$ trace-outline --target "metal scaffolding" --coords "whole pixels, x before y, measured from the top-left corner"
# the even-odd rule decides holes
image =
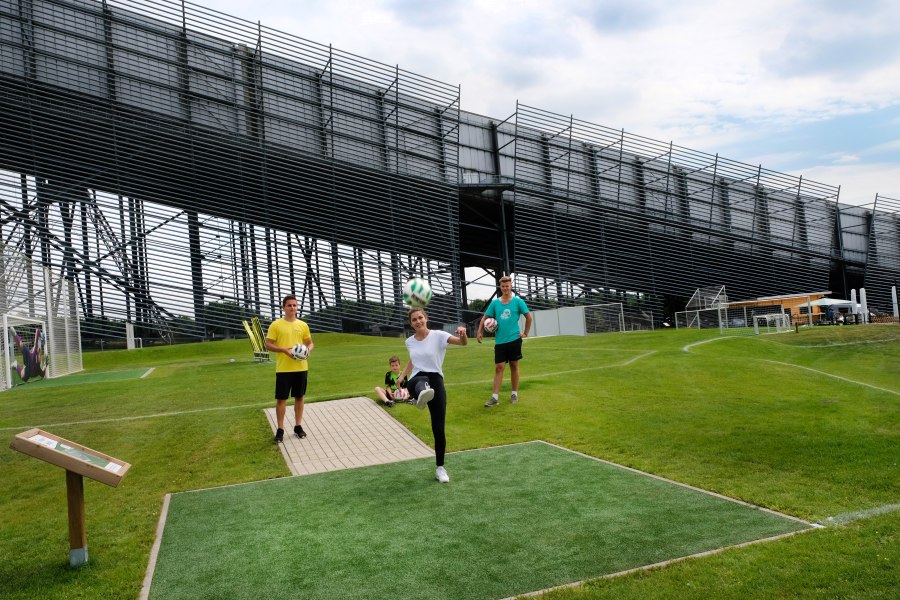
[[[513,273],[517,290],[536,307],[622,301],[626,313],[658,320],[678,309],[697,287],[725,285],[736,298],[830,289],[841,295],[865,285],[872,305],[883,307],[900,270],[900,202],[879,195],[871,206],[851,207],[839,203],[839,188],[661,142],[520,104],[509,117],[497,119],[461,111],[460,88],[186,2],[167,0],[0,0],[0,242],[76,283],[85,341],[124,337],[124,323],[133,323],[142,337],[164,340],[210,338],[242,331],[241,318],[279,316],[281,296],[296,293],[303,317],[318,331],[397,332],[403,327],[402,283],[413,274],[429,278],[437,296],[429,309],[436,325],[466,320],[465,268]]]

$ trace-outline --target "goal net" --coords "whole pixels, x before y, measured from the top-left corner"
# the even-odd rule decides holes
[[[3,315],[3,329],[5,333],[2,343],[3,347],[3,367],[1,377],[4,390],[22,383],[48,377],[48,356],[47,349],[46,324],[42,321],[28,318],[9,315]]]
[[[623,309],[622,303],[610,303],[606,304],[583,306],[586,334],[599,333],[620,332],[625,331],[625,327]]]
[[[576,335],[580,336],[597,333],[618,332],[624,331],[624,319],[622,303],[605,304],[569,307],[554,309],[532,311],[533,320],[531,337],[539,337],[565,335]]]
[[[79,316],[75,284],[66,278],[55,275],[48,269],[7,247],[0,245],[0,314],[2,318],[3,334],[0,339],[0,391],[17,384],[41,378],[53,378],[83,370],[82,359]]]
[[[790,314],[785,313],[783,305],[773,305],[757,306],[746,303],[722,304],[718,307],[696,310],[687,310],[676,313],[676,328],[718,329],[721,335],[750,335],[762,333],[773,333],[791,330]]]
[[[789,314],[779,313],[769,313],[771,314],[753,315],[754,334],[761,334],[782,333],[792,331]]]

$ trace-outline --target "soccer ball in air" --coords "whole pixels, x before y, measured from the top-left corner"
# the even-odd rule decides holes
[[[495,332],[497,328],[498,324],[495,318],[486,318],[483,323],[483,329],[491,333]]]
[[[301,343],[302,344],[297,344],[291,348],[291,353],[294,359],[299,360],[305,360],[309,354],[309,350],[307,346]]]
[[[413,308],[423,308],[431,301],[433,294],[430,284],[424,279],[416,277],[408,280],[403,289],[403,299],[404,303]]]

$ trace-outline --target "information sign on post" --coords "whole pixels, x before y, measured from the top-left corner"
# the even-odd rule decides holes
[[[18,451],[60,467],[66,469],[68,516],[70,543],[70,566],[79,566],[86,563],[88,559],[85,525],[83,482],[85,476],[116,488],[130,468],[130,464],[55,435],[35,428],[16,435],[9,446]]]

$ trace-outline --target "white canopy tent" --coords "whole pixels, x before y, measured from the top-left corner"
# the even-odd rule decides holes
[[[824,297],[807,303],[810,306],[814,306],[840,308],[849,308],[853,307],[853,302],[849,300],[837,299]],[[858,302],[856,307],[859,307]]]

